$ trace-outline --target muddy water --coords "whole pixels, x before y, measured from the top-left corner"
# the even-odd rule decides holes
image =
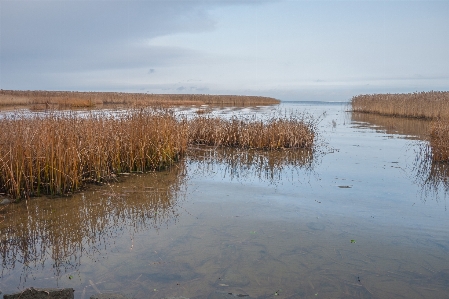
[[[87,298],[96,293],[120,292],[131,298],[161,298],[181,296],[188,298],[232,298],[245,295],[249,298],[444,298],[449,291],[449,220],[446,203],[448,167],[421,160],[425,148],[425,125],[393,123],[385,119],[368,119],[344,112],[348,107],[339,103],[302,103],[282,103],[283,108],[305,110],[321,118],[319,125],[321,150],[313,153],[266,153],[199,148],[191,149],[187,158],[169,172],[128,175],[110,186],[92,187],[72,197],[49,199],[41,198],[6,207],[0,212],[4,219],[0,225],[2,269],[0,283],[0,292],[9,293],[28,287],[74,287],[76,298]],[[252,109],[216,109],[213,114],[226,115],[233,113],[252,114]],[[273,107],[258,108],[258,113],[272,113]]]

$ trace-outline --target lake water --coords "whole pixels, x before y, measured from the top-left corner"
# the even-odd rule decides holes
[[[319,118],[319,147],[315,153],[287,152],[270,153],[207,148],[192,148],[185,160],[167,172],[123,175],[120,182],[104,186],[93,186],[69,198],[39,198],[2,208],[1,239],[1,265],[0,292],[13,293],[28,287],[71,287],[75,289],[75,298],[88,298],[94,294],[119,292],[130,298],[233,298],[237,296],[248,298],[445,298],[449,292],[449,217],[447,209],[449,170],[446,164],[434,164],[422,158],[426,148],[427,122],[348,113],[348,103],[300,102],[284,102],[278,107],[216,109],[212,114],[228,116],[234,113],[268,115],[277,110],[307,112]]]

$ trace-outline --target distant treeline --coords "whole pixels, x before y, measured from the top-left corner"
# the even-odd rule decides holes
[[[157,94],[135,93],[111,92],[87,92],[65,91],[29,91],[7,90],[0,90],[0,106],[12,106],[25,105],[34,106],[35,109],[60,108],[94,107],[111,104],[133,106],[150,106],[193,105],[236,105],[240,106],[245,105],[266,105],[277,104],[281,101],[273,98],[258,96],[226,95],[188,94]]]

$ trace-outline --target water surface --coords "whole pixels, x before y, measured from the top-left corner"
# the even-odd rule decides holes
[[[1,225],[1,254],[2,266],[0,289],[3,293],[12,293],[27,287],[73,287],[77,298],[89,298],[92,294],[119,292],[131,298],[161,298],[179,296],[190,298],[230,298],[245,294],[250,298],[445,298],[449,290],[449,223],[446,202],[448,170],[444,164],[435,164],[422,159],[426,146],[426,123],[347,114],[348,105],[343,103],[303,102],[284,102],[280,109],[305,111],[319,117],[320,147],[316,152],[278,152],[272,153],[206,148],[192,148],[185,160],[168,172],[125,175],[119,182],[104,186],[92,186],[81,193],[67,198],[41,198],[6,207],[0,212],[4,219]],[[214,109],[213,114],[227,117],[235,113],[250,115],[256,112],[248,108]],[[258,107],[257,114],[271,115],[276,107]]]

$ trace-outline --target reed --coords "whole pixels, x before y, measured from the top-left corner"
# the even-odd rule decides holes
[[[0,192],[16,199],[26,198],[43,194],[58,195],[70,194],[89,183],[101,183],[113,179],[119,174],[125,172],[141,172],[164,169],[172,165],[185,155],[188,145],[208,145],[247,149],[274,150],[289,148],[313,149],[317,126],[312,120],[308,121],[300,117],[276,117],[266,120],[233,117],[229,120],[201,115],[196,115],[191,119],[176,116],[169,110],[142,108],[110,113],[104,111],[83,113],[78,112],[18,113],[0,118]]]
[[[236,117],[227,120],[217,117],[203,116],[199,116],[189,122],[189,143],[213,146],[219,146],[250,149],[256,149],[273,150],[289,148],[312,148],[314,144],[315,134],[315,128],[312,123],[307,123],[302,119],[293,117],[287,118],[275,117],[268,120],[246,119],[240,119]]]
[[[185,121],[176,119],[170,112],[142,109],[129,111],[120,115],[110,115],[103,113],[81,115],[73,113],[34,114],[30,115],[18,114],[0,120],[0,191],[16,199],[45,194],[58,195],[69,194],[79,189],[87,182],[103,182],[112,178],[119,173],[163,169],[173,164],[184,154],[187,146],[187,126]]]
[[[392,116],[406,117],[428,119],[435,119],[442,118],[449,119],[449,92],[429,91],[431,92],[419,92],[404,94],[376,94],[360,95],[353,97],[351,103],[353,112],[373,113],[378,114]]]
[[[273,98],[257,96],[219,95],[193,94],[157,94],[135,93],[107,92],[82,92],[60,91],[30,91],[0,90],[0,106],[31,106],[35,109],[56,109],[69,108],[92,107],[98,107],[104,105],[126,105],[127,107],[154,106],[198,105],[221,105],[230,106],[237,105],[241,106],[264,105],[270,105],[277,104],[281,101]]]
[[[432,151],[432,157],[433,161],[444,162],[449,162],[449,121],[439,119],[439,120],[432,122],[430,132],[430,144]]]

